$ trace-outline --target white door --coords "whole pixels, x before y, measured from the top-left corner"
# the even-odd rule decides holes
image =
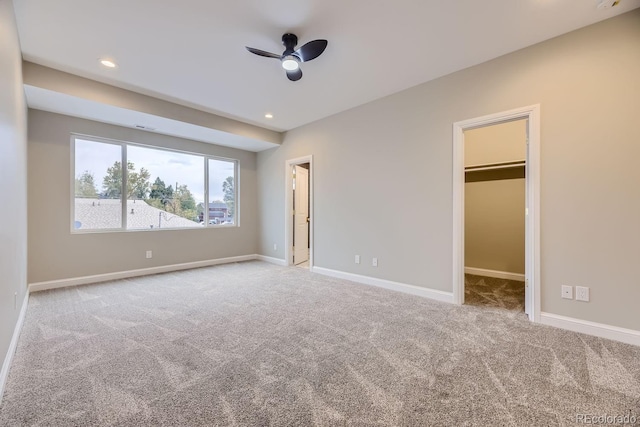
[[[309,170],[295,164],[294,169],[295,173],[294,188],[294,264],[299,264],[309,260]]]

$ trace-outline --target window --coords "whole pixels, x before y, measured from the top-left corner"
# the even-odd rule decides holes
[[[74,178],[73,230],[77,232],[89,231],[178,229],[223,226],[233,226],[237,224],[237,190],[236,185],[237,161],[112,141],[95,140],[75,135],[72,139],[74,154]],[[128,165],[123,171],[122,164]]]
[[[133,200],[133,203],[129,202],[127,220],[127,229],[170,228],[179,228],[200,227],[200,220],[197,210],[197,203],[204,203],[204,157],[196,155],[168,151],[136,146],[127,146],[128,176],[128,200]],[[137,203],[136,200],[144,200],[144,203]]]
[[[113,229],[121,227],[122,221],[122,203],[120,195],[103,189],[102,178],[108,174],[108,169],[122,160],[122,145],[101,143],[87,140],[76,140],[75,147],[75,173],[74,177],[75,203],[74,229],[78,230],[89,229],[97,230],[104,229]]]
[[[235,203],[235,163],[231,161],[215,159],[208,159],[209,173],[209,195],[208,218],[209,224],[234,224],[235,212],[236,208]]]

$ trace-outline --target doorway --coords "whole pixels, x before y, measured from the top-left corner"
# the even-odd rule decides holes
[[[453,128],[453,213],[454,217],[453,238],[453,287],[454,301],[458,304],[465,303],[465,180],[465,132],[487,127],[521,120],[526,123],[526,146],[524,166],[525,191],[524,226],[524,310],[531,321],[539,321],[540,307],[539,222],[539,139],[540,119],[539,104],[518,109],[454,123]],[[497,164],[498,168],[509,169],[509,165]]]
[[[312,186],[313,176],[312,156],[307,156],[286,161],[286,205],[285,210],[286,214],[285,229],[285,255],[287,265],[293,265],[299,267],[313,269],[313,184]]]
[[[465,275],[464,304],[475,306],[500,308],[516,312],[524,312],[525,298],[525,256],[526,156],[527,118],[464,130],[465,202],[465,250],[464,255]]]

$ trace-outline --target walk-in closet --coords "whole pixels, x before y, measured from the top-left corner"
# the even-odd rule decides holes
[[[525,269],[525,232],[527,129],[527,121],[523,119],[464,131],[465,181],[465,304],[505,308],[524,312],[525,293],[524,289]]]

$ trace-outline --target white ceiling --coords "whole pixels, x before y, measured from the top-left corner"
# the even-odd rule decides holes
[[[14,0],[23,55],[26,60],[85,77],[274,130],[288,130],[393,93],[639,7],[640,0],[622,0],[619,6],[604,10],[596,8],[597,0],[341,0],[249,0],[227,1],[195,0]],[[328,38],[328,48],[320,58],[301,65],[305,76],[298,82],[289,82],[278,61],[253,55],[245,50],[245,45],[277,53],[282,53],[280,38],[285,31],[297,34],[301,45],[316,38]],[[119,65],[117,69],[105,69],[97,60],[103,57],[113,58]],[[263,117],[268,112],[276,116],[270,120]]]

